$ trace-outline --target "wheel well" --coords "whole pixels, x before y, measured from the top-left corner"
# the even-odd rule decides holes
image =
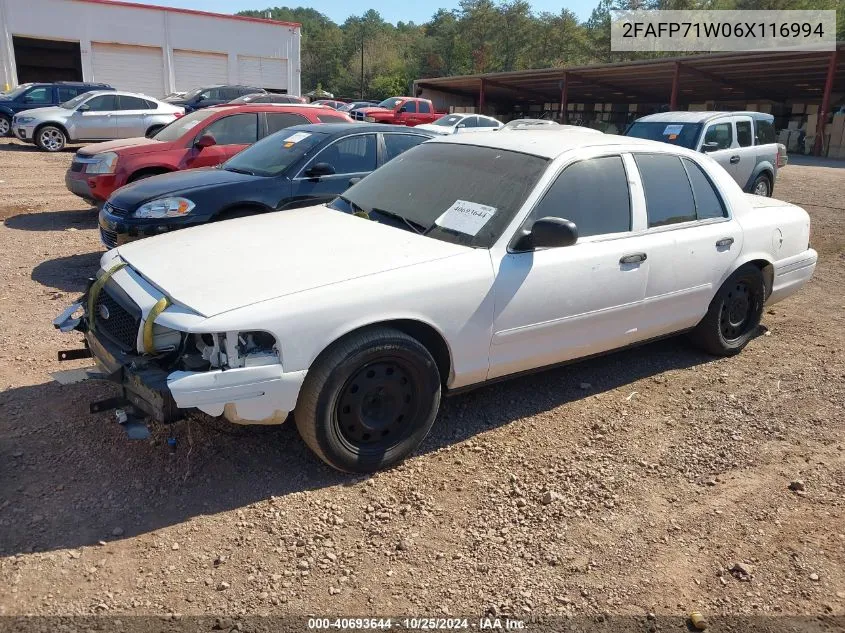
[[[155,124],[148,127],[147,132],[148,133],[152,130],[159,130],[165,127],[165,124]]]
[[[440,333],[430,325],[413,319],[393,319],[369,324],[346,333],[341,339],[361,331],[379,327],[392,327],[418,340],[431,354],[434,359],[441,377],[444,388],[449,377],[452,366],[451,354],[448,345]],[[331,345],[338,342],[334,341]]]
[[[773,286],[774,268],[772,263],[761,259],[756,260],[752,260],[746,263],[752,264],[759,268],[763,276],[765,291],[765,298],[767,299],[771,294]]]
[[[41,124],[36,127],[33,133],[33,140],[44,127],[49,126],[55,127],[61,130],[65,136],[67,141],[70,142],[71,138],[66,128],[62,124],[54,122],[46,122]]]
[[[157,167],[153,168],[144,168],[139,170],[135,172],[129,177],[128,182],[132,182],[138,179],[143,176],[150,175],[157,175],[171,172],[171,170],[166,168]]]

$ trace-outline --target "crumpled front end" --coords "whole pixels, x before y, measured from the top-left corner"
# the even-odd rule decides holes
[[[172,304],[170,298],[150,284],[112,251],[102,258],[105,265],[82,298],[54,320],[54,326],[64,331],[78,330],[84,333],[86,349],[59,353],[59,359],[93,356],[103,378],[121,384],[122,399],[112,399],[115,406],[125,403],[145,417],[166,423],[178,420],[189,410],[197,409],[214,416],[222,415],[232,422],[243,424],[281,424],[294,408],[306,372],[284,372],[277,339],[269,332],[255,331],[206,332],[202,327],[204,317],[183,306]]]

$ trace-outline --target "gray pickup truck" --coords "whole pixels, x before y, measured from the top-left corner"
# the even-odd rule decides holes
[[[750,111],[726,112],[703,111],[699,112],[676,111],[659,113],[643,117],[633,122],[626,131],[624,135],[670,143],[707,153],[727,170],[745,192],[771,197],[779,168],[785,166],[787,161],[786,147],[776,142],[773,115]]]

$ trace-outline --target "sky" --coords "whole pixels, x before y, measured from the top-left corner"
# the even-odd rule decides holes
[[[421,23],[428,21],[439,8],[453,9],[458,6],[458,0],[441,0],[414,2],[409,3],[399,0],[371,0],[361,3],[351,3],[347,0],[306,0],[301,2],[278,0],[127,0],[146,4],[200,10],[221,13],[235,13],[242,10],[255,9],[259,10],[274,6],[308,6],[326,15],[338,24],[342,23],[351,15],[359,15],[372,8],[378,11],[385,20],[394,24],[398,21]],[[571,0],[565,5],[555,0],[529,0],[533,10],[538,13],[543,11],[558,13],[565,6],[576,14],[580,20],[586,20],[599,0]]]

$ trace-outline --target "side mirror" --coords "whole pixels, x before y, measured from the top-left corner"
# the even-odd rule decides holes
[[[202,150],[209,147],[216,145],[216,140],[213,135],[209,134],[203,134],[195,141],[194,146],[197,149]]]
[[[457,129],[461,129],[466,128],[466,124],[464,123],[459,123],[456,127]]]
[[[320,162],[311,166],[305,173],[306,177],[317,178],[323,176],[327,176],[335,174],[336,172],[333,166],[328,163]]]
[[[87,104],[81,104],[77,109],[78,112],[86,112],[90,110],[90,106]]]
[[[405,113],[407,110],[405,106],[401,106],[398,110],[398,113]]]
[[[701,148],[701,152],[708,153],[713,151],[717,151],[721,148],[717,142],[704,142]]]
[[[353,177],[349,179],[348,186],[351,187],[360,182],[362,178],[360,177]]]
[[[523,233],[515,245],[518,250],[528,250],[533,248],[560,247],[570,246],[576,243],[578,238],[577,226],[571,221],[563,218],[553,217],[545,217],[536,220],[530,230]]]

